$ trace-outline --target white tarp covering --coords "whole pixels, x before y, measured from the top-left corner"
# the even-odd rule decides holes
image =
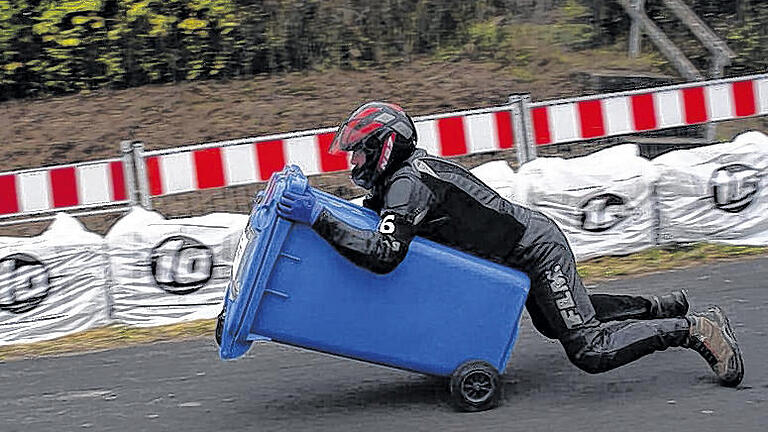
[[[39,236],[26,238],[0,237],[0,345],[33,342],[51,339],[109,323],[109,306],[107,293],[108,279],[108,263],[103,237],[86,230],[77,220],[65,214],[58,214],[49,228]]]
[[[111,290],[113,305],[113,319],[129,325],[146,326],[162,325],[191,320],[213,318],[220,312],[225,290],[229,280],[234,251],[249,216],[240,214],[215,213],[200,217],[167,220],[157,213],[136,208],[115,224],[106,237],[109,253],[113,279]]]
[[[661,243],[680,242],[716,241],[750,245],[768,245],[768,182],[765,177],[768,172],[768,136],[759,132],[748,132],[738,136],[733,142],[686,150],[673,151],[658,157],[652,162],[659,168],[661,176],[657,186],[660,220],[660,239]]]
[[[519,183],[519,179],[507,162],[502,160],[485,163],[472,169],[471,173],[498,193],[505,199],[512,202],[520,204],[525,204],[525,197],[522,195],[525,189]]]
[[[569,159],[540,157],[522,166],[517,174],[518,181],[526,190],[523,194],[530,207],[544,213],[553,219],[563,230],[578,260],[582,260],[598,256],[627,254],[653,246],[655,241],[655,221],[652,197],[653,185],[658,175],[652,163],[638,155],[638,147],[632,143],[609,148],[588,156]]]

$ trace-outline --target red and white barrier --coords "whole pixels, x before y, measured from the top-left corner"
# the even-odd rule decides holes
[[[123,162],[119,159],[97,162],[4,173],[0,173],[0,215],[29,214],[40,213],[56,209],[86,207],[123,203],[128,200]]]
[[[297,164],[306,175],[343,171],[350,169],[348,154],[334,155],[327,153],[336,131],[331,128],[260,138],[221,142],[194,147],[147,153],[145,158],[150,195],[156,196],[267,181],[273,172],[282,170],[286,164]],[[513,140],[511,114],[505,107],[475,112],[463,112],[440,116],[419,118],[415,121],[419,138],[419,146],[431,153],[446,156],[453,156],[512,148]]]
[[[533,143],[515,143],[515,136],[524,137],[519,131],[513,131],[512,105],[415,118],[420,147],[435,155],[455,156],[507,149],[519,144],[538,145],[566,143],[639,132],[768,114],[768,74],[571,99],[542,102],[528,105],[532,122]],[[328,128],[309,131],[212,143],[146,153],[144,157],[149,196],[156,196],[261,182],[288,164],[296,164],[308,175],[348,170],[350,166],[347,155],[331,155],[327,151],[335,130]],[[0,217],[40,213],[62,208],[93,207],[128,202],[123,164],[120,159],[0,174]]]
[[[531,113],[534,130],[534,140],[536,145],[556,144],[640,132],[644,132],[675,127],[768,114],[768,77],[762,76],[689,84],[630,92],[531,104]]]
[[[557,144],[725,120],[768,114],[768,75],[755,76],[688,84],[629,92],[543,102],[530,105],[535,145]],[[150,195],[157,196],[264,181],[287,164],[297,164],[308,175],[348,170],[350,166],[347,157],[327,154],[327,150],[333,138],[334,128],[267,137],[223,142],[148,153],[146,160]],[[415,119],[420,146],[433,155],[456,156],[513,148],[514,144],[510,106],[481,110],[460,112]]]

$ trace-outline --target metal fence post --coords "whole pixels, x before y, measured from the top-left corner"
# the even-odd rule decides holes
[[[121,142],[122,159],[128,198],[131,206],[136,205],[137,204],[136,193],[136,182],[135,167],[133,155],[132,141],[127,140]]]
[[[526,94],[509,95],[508,101],[511,106],[512,114],[512,127],[518,164],[522,165],[536,158],[536,153],[532,131],[532,121],[529,107],[530,99],[530,95]]]
[[[711,69],[710,72],[711,78],[714,78],[718,79],[723,77],[725,66],[731,63],[730,58],[726,55],[721,53],[713,56]],[[708,144],[715,143],[717,136],[717,123],[709,120],[705,127],[705,138]]]
[[[527,163],[537,158],[536,146],[534,136],[534,132],[531,106],[531,98],[530,94],[524,94],[521,100],[521,109],[525,135],[525,141],[528,157]]]
[[[144,144],[140,141],[134,141],[132,144],[132,148],[135,168],[136,167],[138,191],[139,195],[139,203],[145,210],[152,210],[151,196],[149,191],[149,187],[145,160],[143,155],[144,151]]]
[[[527,160],[524,129],[520,104],[521,96],[519,95],[510,95],[507,102],[510,104],[511,112],[511,124],[513,135],[514,144],[518,165],[522,166]]]

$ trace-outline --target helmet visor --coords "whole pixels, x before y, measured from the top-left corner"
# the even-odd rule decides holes
[[[366,138],[385,125],[377,121],[372,121],[362,126],[358,120],[351,120],[341,125],[335,135],[329,150],[330,154],[336,154],[340,152],[345,152],[354,151]]]

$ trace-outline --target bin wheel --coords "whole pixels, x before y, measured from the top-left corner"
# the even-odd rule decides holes
[[[464,363],[454,371],[450,379],[450,391],[453,403],[460,410],[470,412],[482,411],[496,407],[499,403],[501,390],[499,374],[495,367],[484,361],[470,361]]]
[[[222,342],[223,328],[225,316],[225,312],[223,311],[222,311],[217,318],[217,321],[215,331],[215,340],[218,346],[220,347]]]

